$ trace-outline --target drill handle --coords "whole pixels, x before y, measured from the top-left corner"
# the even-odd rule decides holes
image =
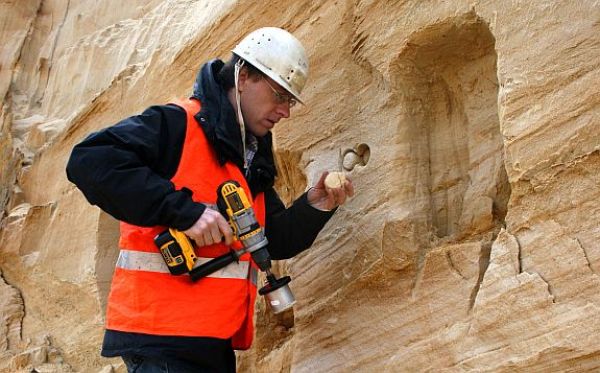
[[[221,269],[234,262],[238,262],[238,254],[235,250],[231,249],[228,253],[213,259],[193,269],[189,273],[192,281],[195,282],[202,278],[207,276]]]

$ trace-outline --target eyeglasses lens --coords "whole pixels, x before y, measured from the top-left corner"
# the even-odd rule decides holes
[[[277,91],[269,82],[266,77],[262,77],[272,91],[274,96],[277,103],[278,104],[282,104],[286,103],[291,107],[295,106],[297,102],[292,96],[283,94]]]

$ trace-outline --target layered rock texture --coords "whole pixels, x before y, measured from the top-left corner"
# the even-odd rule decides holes
[[[311,64],[311,76],[304,93],[307,106],[298,108],[275,129],[280,195],[288,203],[314,183],[323,170],[343,170],[354,182],[357,194],[335,214],[310,250],[275,267],[281,274],[290,274],[297,305],[283,316],[273,316],[261,300],[258,304],[256,339],[252,350],[239,354],[238,365],[241,372],[361,372],[468,371],[503,372],[596,371],[600,369],[600,204],[600,3],[596,1],[383,1],[359,0],[313,1],[73,0],[0,0],[0,206],[2,213],[0,243],[0,371],[81,372],[125,371],[119,360],[99,358],[106,298],[117,252],[118,223],[88,202],[66,179],[64,169],[71,148],[87,134],[158,103],[189,94],[200,63],[214,57],[224,58],[245,33],[262,26],[279,26],[291,31],[305,44]]]

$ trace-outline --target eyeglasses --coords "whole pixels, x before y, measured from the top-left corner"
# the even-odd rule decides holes
[[[296,105],[297,101],[297,100],[290,95],[280,93],[269,83],[268,79],[264,76],[263,75],[263,80],[265,81],[272,91],[277,104],[284,104],[284,103],[288,104],[290,108]]]

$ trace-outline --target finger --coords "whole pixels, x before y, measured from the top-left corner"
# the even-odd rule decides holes
[[[217,219],[217,226],[221,236],[221,233],[223,237],[226,245],[230,245],[233,241],[233,232],[230,226],[225,219],[221,217],[221,219]]]
[[[314,187],[320,189],[326,188],[325,187],[325,180],[327,176],[329,173],[328,171],[324,171],[321,176],[317,183]]]
[[[197,236],[193,237],[194,242],[195,242],[197,247],[201,247],[206,245],[203,238],[202,239],[202,235]]]
[[[217,243],[221,242],[222,238],[218,223],[215,219],[215,221],[213,225],[212,223],[210,226],[209,234],[210,233],[213,243]]]
[[[345,203],[346,199],[346,194],[344,189],[342,188],[340,188],[338,195],[338,200],[337,198],[338,205],[342,205]]]
[[[205,211],[206,215],[204,218],[205,225],[202,230],[204,239],[206,244],[210,244],[217,243],[221,241],[221,236],[218,225],[218,218],[221,217],[219,213],[211,209],[208,209]]]
[[[204,241],[204,245],[207,246],[213,244],[212,236],[209,231],[208,230],[204,232],[202,236]]]
[[[337,188],[333,190],[336,205],[341,205],[345,199],[344,196],[344,192],[342,188]]]
[[[335,207],[335,196],[332,189],[326,188],[325,190],[326,194],[325,198],[327,202],[325,207],[328,211],[329,210]]]
[[[344,185],[344,188],[346,192],[346,194],[350,197],[352,197],[354,194],[354,190],[353,183],[349,180],[348,179]]]

